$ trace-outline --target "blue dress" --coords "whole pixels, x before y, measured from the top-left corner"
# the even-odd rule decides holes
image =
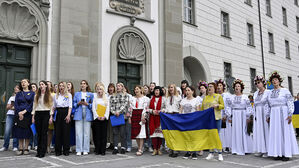
[[[15,99],[15,117],[19,117],[18,114],[20,112],[26,109],[27,112],[24,114],[24,118],[29,118],[31,122],[32,115],[31,115],[34,99],[34,97],[35,93],[31,91],[27,92],[22,91],[18,93],[17,92]],[[30,128],[31,127],[26,128],[22,128],[16,125],[14,125],[13,130],[13,138],[24,139],[30,139],[32,136],[32,132]]]

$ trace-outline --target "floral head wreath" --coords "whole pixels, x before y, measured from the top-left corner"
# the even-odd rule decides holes
[[[238,79],[236,79],[233,83],[233,87],[234,89],[236,84],[240,84],[241,86],[242,91],[243,90],[245,86],[242,80]]]
[[[224,80],[220,79],[219,80],[215,80],[216,85],[220,84],[220,82],[223,86],[224,89],[226,86],[226,84]]]
[[[208,88],[208,84],[204,81],[199,81],[198,86],[198,88],[199,90],[201,86],[203,86],[207,89]]]
[[[269,80],[272,84],[272,80],[275,78],[276,78],[281,82],[279,83],[283,82],[283,80],[280,75],[278,71],[273,71],[270,75]]]
[[[262,76],[256,76],[254,79],[254,84],[256,85],[258,81],[260,81],[265,85],[266,85],[266,81],[264,77]]]

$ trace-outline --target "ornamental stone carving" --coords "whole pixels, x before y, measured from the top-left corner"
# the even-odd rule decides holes
[[[7,38],[17,40],[28,41],[36,43],[39,42],[40,24],[32,11],[23,4],[17,2],[11,1],[5,1],[0,4],[0,37],[5,38]]]
[[[140,61],[144,61],[145,59],[146,50],[144,42],[139,35],[138,35],[134,33],[125,33],[119,40],[118,46],[119,56],[122,59]]]
[[[111,8],[117,10],[115,11],[129,13],[135,15],[141,15],[139,14],[144,13],[144,4],[143,0],[110,0],[110,6]]]

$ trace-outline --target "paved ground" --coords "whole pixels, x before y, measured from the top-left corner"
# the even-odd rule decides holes
[[[52,154],[45,157],[41,159],[35,157],[36,151],[31,150],[30,155],[24,156],[16,156],[14,152],[10,150],[8,151],[0,152],[0,168],[29,168],[33,167],[40,168],[71,167],[82,167],[86,168],[105,167],[114,168],[123,167],[150,168],[154,167],[173,168],[180,168],[187,167],[191,168],[196,167],[223,168],[228,167],[233,168],[248,167],[259,168],[257,167],[272,168],[299,168],[299,156],[295,156],[289,162],[276,161],[271,158],[264,158],[256,157],[253,155],[239,156],[228,154],[224,154],[224,161],[221,162],[216,160],[208,161],[204,159],[207,156],[208,152],[204,152],[204,156],[198,157],[198,160],[188,160],[182,159],[183,152],[178,158],[169,158],[165,151],[162,156],[151,156],[149,152],[145,152],[143,156],[138,157],[135,155],[136,149],[133,149],[133,151],[124,155],[119,154],[117,155],[112,155],[110,150],[108,150],[105,156],[95,155],[92,153],[88,155],[84,156],[76,156],[74,152],[69,156],[61,156],[57,157]],[[3,140],[0,141],[1,147],[3,143]]]

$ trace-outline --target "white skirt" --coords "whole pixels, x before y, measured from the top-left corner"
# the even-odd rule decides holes
[[[263,106],[257,106],[254,118],[253,133],[253,148],[254,152],[261,153],[267,153],[268,151],[269,133],[269,124],[266,120],[266,114],[265,114]]]
[[[141,138],[139,139],[143,138],[146,138],[146,128],[145,124],[142,124],[141,126],[140,133],[135,137],[137,138]]]
[[[221,128],[220,132],[220,136],[219,134],[221,141],[223,149],[224,148],[231,148],[232,142],[232,127],[231,123],[228,122],[228,120],[226,120],[226,128]]]
[[[299,154],[297,141],[295,135],[293,125],[291,122],[289,125],[287,120],[286,120],[288,116],[288,110],[287,106],[283,106],[281,107],[273,107],[271,108],[270,121],[269,142],[268,149],[268,156],[278,157],[279,156],[292,157],[292,155],[294,155]]]

